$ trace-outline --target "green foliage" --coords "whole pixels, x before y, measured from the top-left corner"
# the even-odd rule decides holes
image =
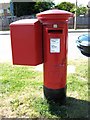
[[[85,15],[86,14],[88,9],[87,8],[83,6],[79,6],[78,8],[77,6],[77,16],[81,15]]]
[[[68,11],[74,13],[75,13],[76,9],[75,4],[68,2],[63,2],[61,3],[56,6],[55,7],[59,9]],[[81,15],[85,15],[87,12],[87,7],[81,6],[77,6],[77,16]]]
[[[75,8],[75,4],[68,2],[63,2],[61,3],[56,6],[55,7],[61,10],[65,10],[70,12],[73,8],[74,6]]]
[[[34,7],[35,13],[41,12],[47,10],[51,9],[54,5],[54,3],[52,2],[36,2],[35,6]]]

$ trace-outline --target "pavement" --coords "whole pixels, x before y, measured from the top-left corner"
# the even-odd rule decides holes
[[[10,31],[0,31],[0,35],[9,35],[10,33]]]
[[[69,29],[68,31],[69,33],[73,33],[76,32],[74,33],[85,32],[89,32],[89,29],[75,29],[77,30],[73,29]]]

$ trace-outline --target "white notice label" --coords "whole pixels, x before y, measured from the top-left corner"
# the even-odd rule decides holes
[[[51,38],[50,41],[50,53],[60,53],[60,38]]]

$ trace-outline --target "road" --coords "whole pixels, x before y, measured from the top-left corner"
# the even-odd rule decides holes
[[[11,48],[11,44],[10,35],[7,34],[5,35],[0,34],[0,62],[12,62],[12,57]],[[85,33],[83,32],[84,33],[80,32],[78,33],[74,32],[76,33],[72,32],[74,33],[69,33],[68,36],[68,59],[82,59],[80,58],[85,59],[86,59],[88,58],[81,54],[81,53],[76,46],[76,42],[75,42],[77,39],[79,35],[80,37],[80,35]]]
[[[85,59],[87,59],[87,57],[85,57],[85,56],[81,54],[80,50],[77,48],[76,41],[80,35],[85,34],[87,33],[85,32],[86,33],[82,32],[76,33],[72,32],[74,33],[69,33],[68,36],[68,59],[82,59],[80,58]]]

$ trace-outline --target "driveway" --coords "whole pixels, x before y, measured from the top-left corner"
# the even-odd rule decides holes
[[[7,34],[0,34],[0,62],[12,62],[11,46],[11,44],[10,35],[6,33]],[[68,35],[68,59],[82,59],[80,58],[85,59],[86,59],[88,58],[81,54],[81,53],[76,46],[75,40],[76,41],[78,37],[79,36],[81,36],[79,35],[84,34],[84,32],[82,33],[83,32],[76,33],[78,32],[73,33],[75,32],[70,32]]]

